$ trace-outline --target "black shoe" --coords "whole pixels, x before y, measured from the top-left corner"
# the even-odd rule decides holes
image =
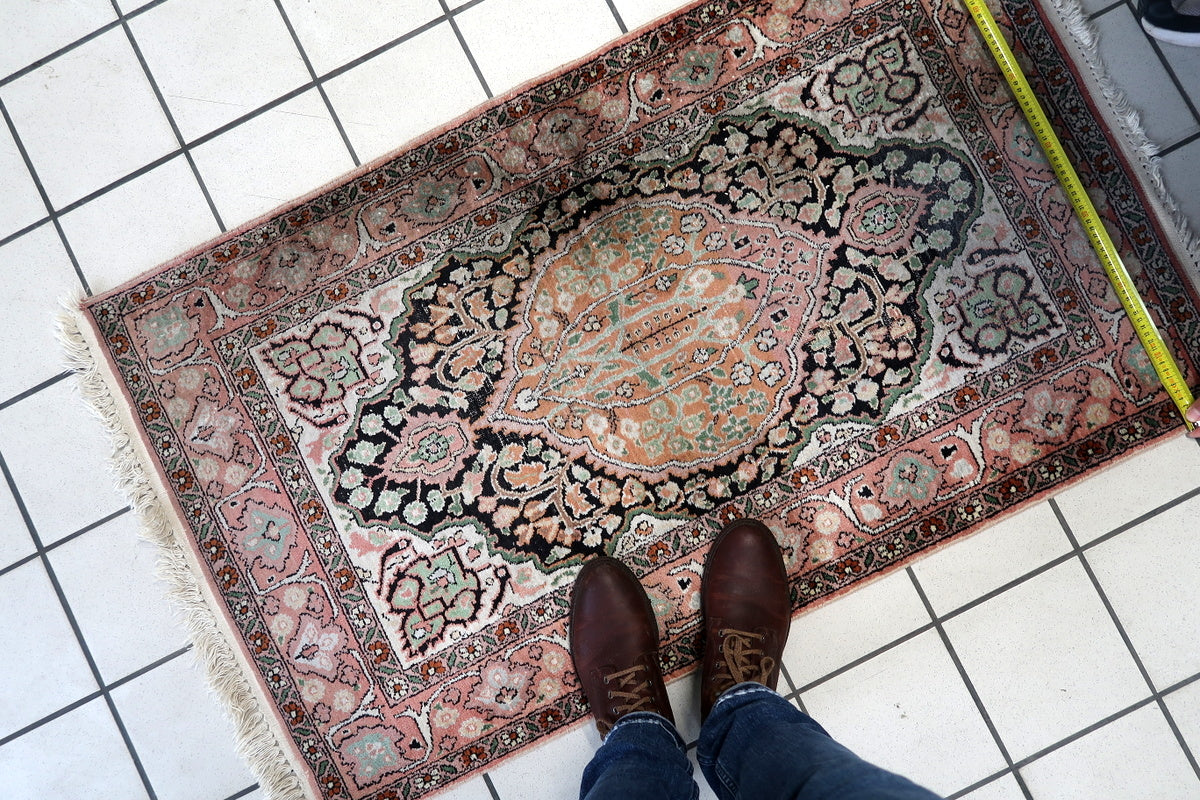
[[[1200,47],[1200,17],[1178,12],[1171,0],[1138,0],[1138,16],[1142,26],[1148,35],[1165,42],[1181,46]]]

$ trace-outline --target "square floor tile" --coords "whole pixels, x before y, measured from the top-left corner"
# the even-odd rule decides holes
[[[953,793],[1007,766],[937,632],[928,631],[801,695],[809,714],[838,741],[866,760],[903,775],[941,794]]]
[[[47,210],[8,126],[0,126],[0,238],[7,236],[47,216]]]
[[[1003,520],[992,527],[959,540],[911,565],[932,606],[938,614],[944,614],[982,596],[1068,552],[1071,546],[1057,518],[1048,503],[1040,503]]]
[[[695,742],[699,736],[701,725],[699,704],[700,690],[700,671],[696,669],[683,676],[668,683],[667,688],[668,696],[678,732],[685,742]]]
[[[63,229],[82,270],[95,294],[114,288],[198,244],[219,235],[220,228],[186,159],[179,156],[61,217]]]
[[[0,373],[0,399],[6,400],[65,371],[56,335],[56,319],[63,300],[82,294],[82,287],[55,228],[49,224],[44,224],[0,248],[0,275],[4,275],[3,302],[4,313],[0,315],[0,345],[5,367]]]
[[[1200,757],[1200,680],[1194,682],[1165,696],[1165,703],[1184,740],[1194,757]]]
[[[5,678],[0,684],[0,738],[26,726],[99,689],[41,561],[36,559],[0,577],[0,608],[20,612],[0,615],[0,672]]]
[[[1156,687],[1162,689],[1200,672],[1200,649],[1196,644],[1200,631],[1200,561],[1196,557],[1196,537],[1200,516],[1200,496],[1145,521],[1134,528],[1089,550],[1086,557]]]
[[[146,796],[146,791],[107,704],[102,698],[98,698],[27,733],[0,748],[0,777],[7,800],[50,800],[60,798],[87,798],[91,800],[122,800]]]
[[[67,378],[0,411],[0,447],[21,496],[43,544],[49,544],[126,506],[126,501],[117,491],[107,465],[112,443],[99,420],[91,414],[78,394],[73,378]]]
[[[1184,91],[1189,94],[1194,106],[1200,101],[1200,52],[1194,47],[1187,47],[1156,41],[1160,50],[1183,87]]]
[[[75,0],[69,3],[32,0],[5,0],[0,6],[0,30],[4,31],[4,47],[0,49],[0,76],[7,76],[72,43],[116,18],[111,3],[106,0]]]
[[[35,552],[35,546],[13,497],[6,483],[0,483],[0,570]]]
[[[282,0],[283,7],[317,75],[321,76],[403,36],[407,33],[442,16],[441,5],[435,0],[395,0],[382,4],[374,0]]]
[[[1149,695],[1149,690],[1080,563],[1073,559],[945,622],[945,630],[983,704],[1013,759],[1022,759]]]
[[[1132,107],[1139,111],[1142,126],[1150,139],[1161,145],[1173,144],[1196,129],[1196,122],[1158,58],[1145,35],[1130,34],[1139,27],[1130,8],[1124,4],[1097,18],[1093,23],[1100,38],[1099,48],[1110,79],[1123,91]]]
[[[812,610],[803,611],[793,621],[783,656],[783,663],[797,688],[801,688],[932,621],[905,571],[901,570],[850,591]]]
[[[324,87],[361,161],[368,162],[388,153],[414,138],[459,116],[488,99],[449,24],[442,23],[326,83]],[[391,109],[395,113],[383,113],[380,109]]]
[[[1200,222],[1200,192],[1194,191],[1195,176],[1200,174],[1200,138],[1162,157],[1160,161],[1162,176],[1173,199],[1181,210],[1192,223],[1192,230],[1196,231]],[[1200,287],[1200,275],[1193,275],[1193,285]],[[1200,88],[1196,92],[1200,100]],[[1195,79],[1200,83],[1200,75]]]
[[[961,800],[1025,800],[1025,796],[1015,777],[1011,774],[1007,774],[987,784],[964,796]]]
[[[189,652],[113,690],[112,696],[145,770],[160,800],[190,800],[195,797],[197,776],[202,776],[205,795],[209,797],[226,797],[254,783],[254,779],[235,751],[233,726],[215,695],[210,691],[193,654]]]
[[[196,148],[193,153],[196,163],[227,228],[232,228],[307,194],[353,168],[354,164],[319,94],[314,89],[252,119]]]
[[[692,5],[692,2],[680,2],[680,0],[613,0],[613,4],[629,31],[633,31],[687,5]]]
[[[187,645],[187,638],[175,605],[167,596],[167,585],[155,575],[158,553],[156,546],[138,537],[139,519],[131,511],[50,551],[49,558],[103,679],[109,684]]]
[[[620,29],[604,0],[487,0],[456,15],[456,21],[493,94],[499,95],[516,86],[582,57],[620,35]]]
[[[1180,434],[1104,469],[1058,495],[1055,500],[1080,544],[1085,544],[1146,513],[1200,486],[1200,449],[1195,441]]]
[[[1157,704],[1150,704],[1120,718],[1022,768],[1022,774],[1035,800],[1048,799],[1137,798],[1141,800],[1176,800],[1180,798],[1200,796],[1200,780],[1192,770]]]
[[[122,28],[116,28],[74,49],[0,89],[0,96],[7,106],[19,136],[52,203],[57,209],[117,180],[174,149],[178,144],[149,82]]]
[[[592,758],[599,744],[599,737],[593,724],[585,722],[539,743],[504,761],[487,772],[501,800],[532,800],[536,798],[569,798],[578,796],[583,771]]]
[[[131,29],[185,141],[190,141],[251,112],[266,103],[312,80],[278,10],[271,0],[173,0],[148,10],[130,22]]]

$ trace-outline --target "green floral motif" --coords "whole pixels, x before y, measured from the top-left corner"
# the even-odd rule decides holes
[[[670,77],[674,81],[698,88],[705,88],[713,84],[718,74],[718,68],[720,57],[719,52],[691,49],[683,53],[679,66],[671,72]]]
[[[287,392],[289,398],[303,405],[317,407],[341,400],[349,388],[365,380],[365,372],[358,359],[362,346],[350,331],[338,324],[328,323],[321,325],[310,337],[289,339],[269,352],[270,362],[280,375],[288,379]]]
[[[978,353],[1006,353],[1014,337],[1029,340],[1050,329],[1055,323],[1048,308],[1044,306],[1026,274],[1013,266],[1001,266],[986,273],[979,278],[976,289],[966,296],[960,305],[963,317],[962,334]]]
[[[940,483],[941,477],[937,468],[926,460],[914,454],[901,454],[893,459],[887,469],[886,487],[882,496],[883,500],[896,509],[908,506],[922,508],[932,503]]]
[[[423,652],[439,641],[447,623],[466,623],[477,615],[482,594],[478,575],[465,569],[455,550],[447,550],[431,558],[422,558],[409,565],[406,572],[391,588],[387,598],[391,607],[404,616],[402,628],[409,644],[416,652]]]
[[[863,58],[846,61],[834,74],[831,79],[833,99],[846,104],[858,115],[889,114],[907,106],[919,90],[919,77],[906,62],[904,49],[898,41],[888,40],[869,49]]]

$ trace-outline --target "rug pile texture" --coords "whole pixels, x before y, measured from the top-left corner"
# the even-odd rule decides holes
[[[85,305],[76,335],[91,347],[93,399],[128,435],[124,474],[195,604],[193,626],[269,790],[281,796],[383,800],[418,797],[473,773],[586,715],[567,649],[566,616],[573,575],[590,556],[613,554],[642,576],[661,624],[665,670],[676,675],[695,664],[699,577],[711,537],[736,516],[765,518],[784,547],[798,610],[976,527],[1160,436],[1179,432],[1178,421],[1029,130],[960,3],[950,0],[713,0],[503,99],[377,164]],[[1174,229],[1157,213],[1153,187],[1122,152],[1044,11],[1028,0],[1005,0],[998,14],[1110,229],[1194,386],[1200,321]]]

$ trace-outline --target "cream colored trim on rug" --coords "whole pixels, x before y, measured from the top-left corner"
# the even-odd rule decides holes
[[[1139,112],[1129,101],[1125,93],[1109,75],[1100,51],[1100,37],[1078,0],[1041,0],[1040,4],[1061,36],[1068,53],[1087,84],[1086,88],[1132,166],[1152,207],[1147,210],[1158,213],[1194,288],[1200,294],[1200,242],[1186,216],[1170,193],[1163,179],[1160,161],[1157,157],[1158,146],[1148,138],[1141,123]]]
[[[176,602],[198,661],[204,666],[210,686],[224,704],[235,729],[237,750],[270,800],[310,800],[318,796],[286,747],[281,744],[284,740],[261,690],[245,676],[254,674],[245,662],[227,621],[213,610],[219,607],[201,578],[184,530],[143,444],[129,411],[89,322],[72,299],[58,318],[58,337],[64,351],[67,366],[77,374],[80,395],[101,419],[111,438],[113,450],[110,462],[113,477],[141,520],[141,536],[159,546],[158,575],[168,583],[170,597]]]

